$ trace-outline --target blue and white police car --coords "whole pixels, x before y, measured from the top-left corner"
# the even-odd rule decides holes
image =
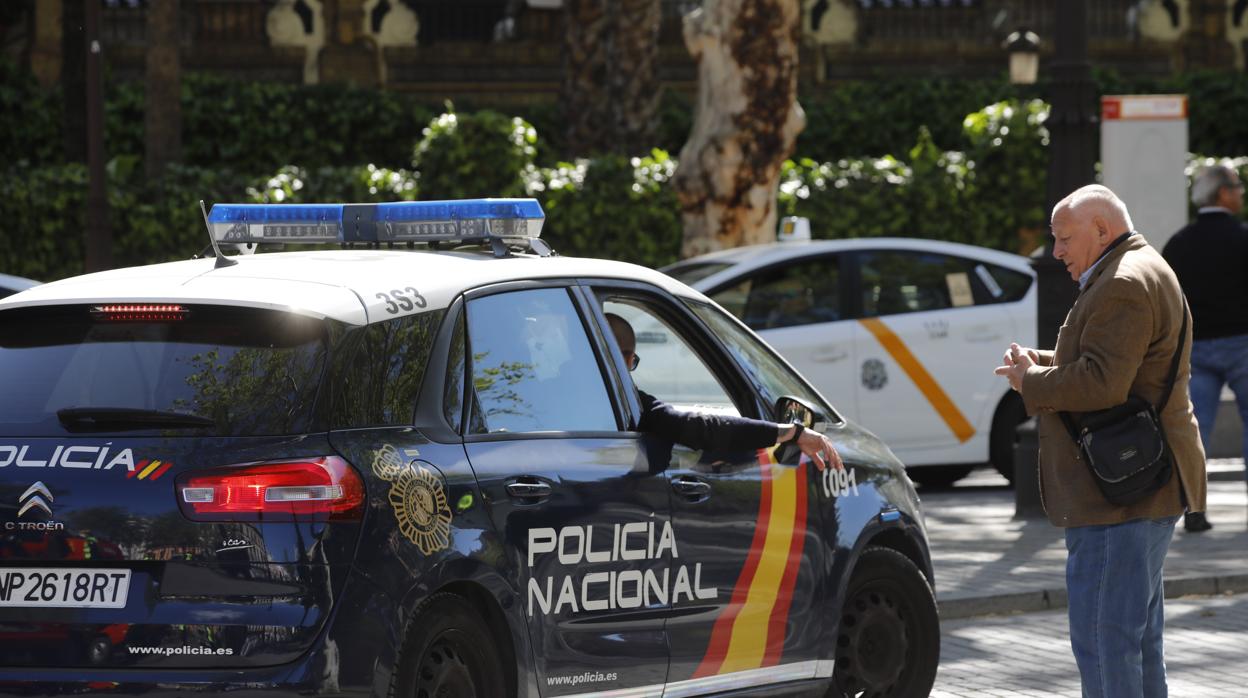
[[[927,695],[935,676],[940,643],[930,558],[918,500],[899,463],[878,440],[841,419],[813,388],[741,323],[696,291],[660,273],[624,263],[554,256],[539,236],[543,213],[535,200],[486,200],[358,205],[216,205],[208,219],[215,245],[233,249],[309,243],[339,247],[206,258],[97,273],[37,286],[0,303],[0,694],[177,696],[223,690],[250,696],[340,695],[421,697]],[[776,420],[791,416],[832,436],[846,468],[822,470],[775,447],[751,452],[697,451],[637,432],[640,388],[674,406]],[[604,318],[610,312],[632,321],[650,346],[665,346],[678,371],[630,373]]]

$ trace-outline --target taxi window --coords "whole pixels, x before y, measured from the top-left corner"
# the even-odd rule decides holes
[[[792,396],[801,398],[815,407],[830,420],[836,422],[842,421],[838,414],[794,370],[778,359],[774,353],[756,337],[744,330],[718,309],[702,303],[686,301],[689,306],[726,345],[768,406],[774,405],[779,396]]]
[[[838,321],[842,318],[841,307],[839,261],[836,255],[770,268],[750,276],[733,285],[711,294],[713,299],[756,331],[786,327]]]
[[[619,428],[598,363],[580,317],[565,289],[548,288],[495,294],[471,300],[467,306],[467,329],[474,401],[469,431],[473,433],[533,432],[615,432]]]
[[[860,253],[861,302],[863,316],[870,317],[970,306],[976,303],[976,283],[973,279],[972,263],[968,260],[941,254],[915,251],[891,251],[871,251]]]
[[[652,309],[640,301],[617,298],[603,301],[603,311],[624,319],[633,329],[636,341],[637,366],[630,375],[637,388],[678,409],[741,416],[739,411],[721,382],[699,356],[685,337]]]

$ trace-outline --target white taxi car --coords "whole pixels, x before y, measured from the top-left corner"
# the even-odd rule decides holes
[[[730,249],[685,260],[662,270],[708,295],[760,334],[845,414],[883,439],[906,465],[912,479],[921,484],[944,485],[966,476],[977,464],[992,463],[1006,478],[1012,478],[1014,430],[1026,417],[1021,401],[993,371],[1009,341],[1035,346],[1037,297],[1035,274],[1026,257],[975,246],[926,239],[870,238],[810,241],[805,219],[785,219],[778,243]]]

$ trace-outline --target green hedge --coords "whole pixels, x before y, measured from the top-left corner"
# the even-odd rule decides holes
[[[343,87],[243,81],[208,74],[186,73],[183,80],[184,163],[247,172],[266,172],[287,165],[315,167],[371,163],[388,168],[406,168],[432,117],[446,109],[404,93]],[[798,137],[796,154],[821,162],[853,157],[906,156],[920,128],[926,125],[937,148],[964,151],[970,146],[961,125],[963,117],[987,104],[1040,97],[1050,89],[1044,84],[1018,88],[1000,79],[886,78],[802,86],[799,98],[807,114],[807,127]],[[1101,93],[1180,92],[1190,96],[1191,151],[1248,153],[1248,74],[1231,72],[1191,72],[1164,78],[1129,78],[1105,71],[1095,74]],[[40,90],[28,72],[0,60],[0,151],[9,163],[53,164],[63,161],[61,129],[62,104],[59,92]],[[106,104],[106,152],[142,155],[143,83],[110,80]],[[535,126],[534,161],[548,167],[583,154],[566,152],[557,104],[543,102],[505,111]],[[684,94],[664,92],[654,147],[676,155],[683,145],[692,123],[692,100]],[[479,99],[456,109],[460,116],[499,106]]]

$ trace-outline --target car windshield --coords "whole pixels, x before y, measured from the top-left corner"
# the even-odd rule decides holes
[[[718,262],[692,262],[678,264],[662,269],[664,273],[688,285],[692,285],[701,280],[732,266],[730,263]]]
[[[219,307],[195,307],[180,319],[160,321],[129,321],[104,318],[86,305],[53,308],[21,309],[0,313],[0,385],[6,386],[6,399],[0,403],[0,433],[17,436],[60,435],[82,426],[83,419],[65,419],[82,411],[91,419],[117,422],[117,415],[138,414],[142,411],[196,417],[215,435],[291,434],[308,430],[325,355],[325,323],[285,312]],[[151,429],[190,428],[197,420],[183,419],[169,426],[152,422]]]

